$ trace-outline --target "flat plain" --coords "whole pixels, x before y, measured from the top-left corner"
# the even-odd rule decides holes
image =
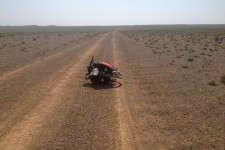
[[[19,27],[0,27],[0,149],[130,149],[218,149],[225,150],[225,26],[128,26],[106,27],[39,27],[35,26]],[[87,66],[92,56],[99,60],[103,60],[114,64],[123,75],[122,86],[117,88],[102,86],[91,86],[84,78]]]

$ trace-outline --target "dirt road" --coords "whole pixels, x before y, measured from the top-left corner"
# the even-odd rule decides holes
[[[181,129],[183,122],[171,119],[180,115],[171,113],[173,106],[169,104],[165,95],[166,91],[161,91],[162,86],[155,83],[158,78],[155,67],[159,67],[157,60],[148,50],[135,44],[124,35],[116,31],[107,33],[98,38],[93,39],[77,47],[70,47],[66,50],[47,57],[41,60],[37,60],[14,70],[4,73],[0,78],[0,149],[97,149],[121,149],[125,150],[138,149],[171,149],[190,148],[194,139],[182,133],[187,133],[187,130]],[[104,59],[118,67],[126,77],[121,81],[123,85],[117,89],[107,88],[95,88],[89,85],[84,79],[84,75],[86,66],[93,55],[98,59]],[[222,141],[223,137],[218,136],[219,146],[223,147]],[[210,145],[201,145],[200,148],[209,148]],[[183,107],[188,111],[189,107]],[[203,141],[209,141],[206,137]],[[173,102],[178,105],[180,102]],[[167,111],[171,116],[166,115]],[[141,49],[142,53],[137,51]],[[175,133],[176,126],[178,130]]]
[[[1,86],[1,122],[0,126],[1,130],[0,147],[6,149],[46,148],[61,147],[71,148],[100,147],[113,147],[117,146],[116,139],[110,140],[107,138],[114,138],[117,136],[110,136],[116,134],[114,126],[115,121],[109,117],[116,114],[112,114],[110,110],[110,103],[102,102],[102,100],[111,98],[111,91],[106,91],[98,94],[95,90],[84,86],[85,81],[83,79],[87,63],[92,55],[100,56],[100,53],[108,46],[110,35],[106,34],[95,42],[91,42],[78,50],[74,50],[66,51],[65,53],[47,58],[43,61],[39,61],[7,74],[2,77],[0,82]],[[111,116],[105,116],[107,113]],[[108,143],[108,141],[113,142],[115,143]],[[106,130],[108,134],[105,133]]]

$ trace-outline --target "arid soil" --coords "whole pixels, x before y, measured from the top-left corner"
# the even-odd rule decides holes
[[[120,149],[124,150],[141,149],[225,149],[225,44],[225,30],[210,29],[210,31],[197,29],[199,30],[121,30],[105,32],[100,31],[74,32],[65,33],[61,32],[48,32],[5,35],[0,37],[0,149],[108,149]],[[104,60],[115,65],[123,75],[122,86],[115,88],[104,86],[93,86],[84,79],[87,64],[92,56],[96,56],[96,60]]]

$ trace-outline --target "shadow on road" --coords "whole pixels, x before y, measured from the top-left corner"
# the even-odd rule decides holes
[[[123,85],[119,82],[114,82],[110,84],[105,84],[101,83],[103,84],[99,84],[85,83],[84,82],[83,87],[90,88],[92,88],[96,90],[109,89],[118,88]]]

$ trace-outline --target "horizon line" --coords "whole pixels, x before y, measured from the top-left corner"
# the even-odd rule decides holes
[[[35,24],[31,25],[33,24],[21,25],[0,25],[0,27],[25,27],[29,26],[44,27],[102,27],[106,26],[107,28],[107,26],[111,27],[116,26],[180,26],[178,25],[188,26],[199,25],[225,25],[225,23],[221,23],[221,24],[220,23],[216,24],[217,23],[200,24],[196,23],[198,24],[126,24],[110,25],[33,25]]]

